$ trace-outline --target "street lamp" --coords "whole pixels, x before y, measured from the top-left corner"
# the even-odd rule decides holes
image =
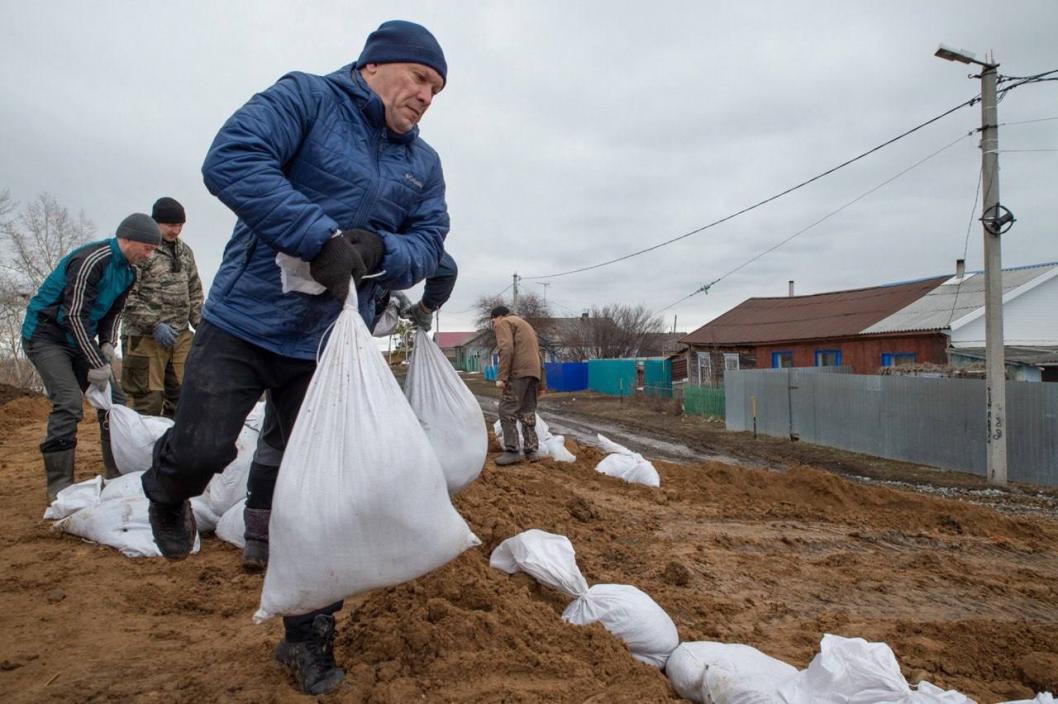
[[[935,53],[936,57],[967,64],[976,64],[982,67],[981,78],[982,122],[981,132],[982,168],[982,218],[984,245],[986,400],[987,437],[987,479],[992,484],[1005,485],[1007,481],[1006,406],[1006,384],[1002,314],[1002,273],[1000,235],[1013,221],[1013,217],[999,205],[997,89],[997,64],[990,55],[984,62],[970,52],[941,45]]]

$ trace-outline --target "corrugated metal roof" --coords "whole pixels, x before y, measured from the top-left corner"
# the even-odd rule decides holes
[[[850,336],[855,335],[924,296],[949,277],[936,277],[907,283],[803,296],[749,299],[682,339],[682,343],[704,345],[727,345],[752,344]]]
[[[863,330],[863,334],[889,333],[911,331],[941,330],[948,328],[953,321],[957,321],[984,306],[984,278],[982,272],[976,272],[959,279],[953,277],[917,300]],[[1003,291],[1006,294],[1047,273],[1056,267],[1054,263],[1002,270]]]

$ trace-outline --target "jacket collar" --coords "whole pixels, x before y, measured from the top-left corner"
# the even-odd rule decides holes
[[[392,131],[385,125],[384,105],[381,99],[367,84],[354,64],[350,64],[331,74],[327,78],[350,96],[357,107],[373,127],[384,130],[388,141],[399,144],[407,144],[415,140],[418,134],[418,126],[403,134],[399,134]]]

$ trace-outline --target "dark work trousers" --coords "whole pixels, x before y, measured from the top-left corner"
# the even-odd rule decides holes
[[[83,392],[88,389],[87,373],[89,368],[86,359],[77,351],[65,344],[46,340],[23,340],[23,347],[27,357],[41,375],[52,409],[48,418],[46,440],[39,446],[42,452],[60,451],[74,448],[77,443],[77,425],[83,417]],[[119,385],[111,378],[111,397],[114,405],[125,405],[126,398]],[[107,424],[105,411],[97,411],[102,429]]]
[[[285,357],[251,344],[205,321],[198,328],[187,360],[179,404],[173,426],[156,442],[152,467],[143,476],[144,491],[152,501],[171,505],[201,494],[214,474],[223,470],[237,455],[236,441],[246,418],[263,393],[267,391],[275,411],[276,422],[286,431],[270,438],[281,437],[284,447],[316,366],[315,361]],[[319,613],[332,614],[342,606],[340,602],[309,614],[283,618],[291,641],[311,639],[311,621]]]
[[[537,394],[540,381],[533,377],[520,377],[511,380],[505,384],[499,401],[498,412],[506,451],[518,453],[518,439],[517,422],[522,424],[523,452],[530,453],[538,450],[538,439],[535,428],[536,418]]]

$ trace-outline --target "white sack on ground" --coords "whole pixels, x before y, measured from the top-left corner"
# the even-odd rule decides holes
[[[552,434],[547,423],[537,413],[535,426],[539,444],[538,450],[543,456],[550,457],[556,461],[569,463],[576,462],[576,457],[564,446],[564,436]],[[500,444],[504,445],[502,427],[498,419],[493,426],[493,430]],[[518,438],[517,447],[522,448],[524,444],[520,422],[516,426],[518,430]]]
[[[597,437],[601,448],[609,454],[595,468],[598,472],[634,483],[638,483],[654,487],[660,487],[660,477],[652,464],[641,455],[611,441],[599,433]]]
[[[203,493],[203,497],[207,502],[212,513],[219,517],[224,515],[231,507],[246,496],[247,479],[262,427],[265,410],[265,402],[258,402],[248,415],[236,441],[237,456],[223,471],[212,478]]]
[[[664,669],[676,693],[691,701],[708,704],[783,704],[777,693],[777,686],[797,674],[797,668],[747,645],[700,641],[682,643],[671,653]]]
[[[200,534],[214,531],[220,518],[213,512],[208,502],[201,496],[191,498],[190,502],[193,514],[195,518],[197,530]]]
[[[148,499],[142,495],[136,496],[126,496],[103,501],[94,506],[83,509],[56,523],[55,528],[90,541],[114,547],[129,557],[161,557],[148,521]],[[196,533],[192,553],[197,553],[200,547],[199,537]]]
[[[877,703],[916,704],[973,704],[971,700],[956,691],[944,691],[926,682],[920,683],[916,692],[904,679],[893,651],[884,643],[870,643],[861,638],[846,638],[826,633],[820,643],[820,651],[806,669],[780,687],[779,692],[786,704],[873,704]]]
[[[597,584],[567,606],[562,615],[563,619],[576,625],[585,625],[598,621],[611,633],[625,642],[636,659],[658,668],[664,668],[669,655],[680,644],[676,626],[668,615],[650,596],[633,586],[614,584]]]
[[[510,574],[523,571],[535,578],[538,582],[563,592],[574,599],[588,593],[588,584],[576,564],[574,548],[567,537],[535,529],[530,529],[505,540],[495,548],[490,558],[490,566]]]
[[[1030,700],[1017,700],[1002,702],[999,704],[1058,704],[1058,700],[1049,692],[1041,692],[1034,698]]]
[[[442,468],[422,428],[357,311],[355,288],[351,288],[308,389],[283,458],[274,494],[270,524],[270,555],[256,621],[282,614],[303,614],[354,594],[411,580],[446,564],[470,546],[481,544],[451,504]]]
[[[118,470],[123,474],[133,472],[148,470],[152,463],[154,445],[160,436],[173,425],[173,420],[161,417],[141,415],[131,408],[121,405],[112,405],[109,383],[105,390],[101,390],[94,386],[90,386],[86,393],[86,397],[91,405],[97,409],[107,411],[110,423],[110,444]]]
[[[92,478],[69,486],[59,491],[56,497],[44,512],[43,518],[49,520],[56,520],[64,518],[78,511],[100,503],[103,479],[99,474]]]
[[[129,473],[113,479],[105,480],[101,495],[102,500],[107,500],[132,496],[145,496],[142,485],[142,477],[145,472],[139,471]]]
[[[454,495],[477,478],[484,465],[488,444],[486,424],[480,405],[439,347],[424,330],[418,329],[405,383],[405,392],[410,406],[423,429],[441,465],[450,495]]]
[[[244,497],[223,514],[216,524],[215,533],[217,537],[241,549],[245,547],[245,523],[244,512],[246,499]]]

